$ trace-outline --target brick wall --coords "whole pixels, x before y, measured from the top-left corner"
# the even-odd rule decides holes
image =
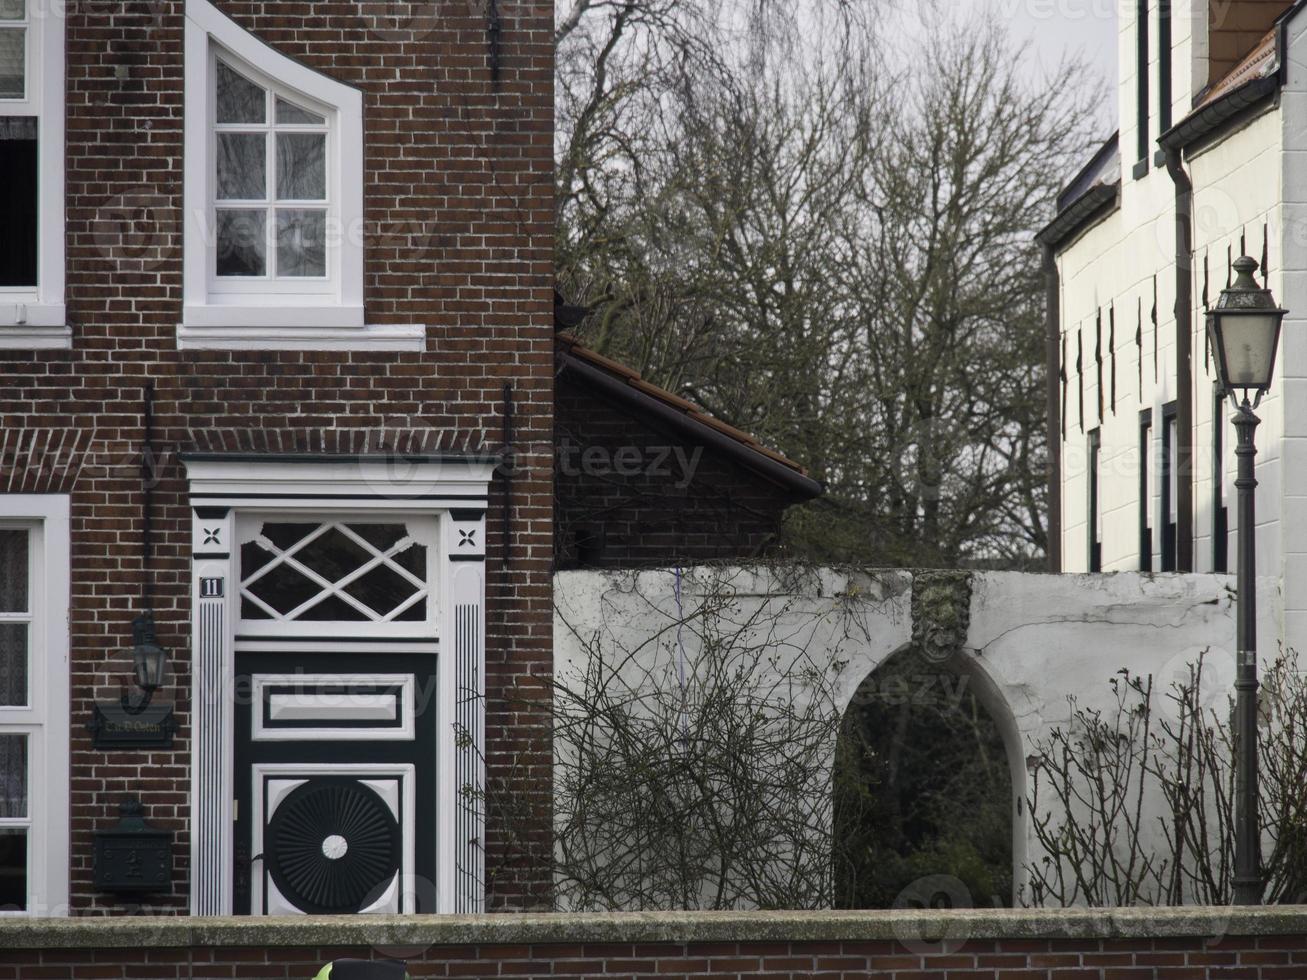
[[[1298,980],[1307,975],[1307,937],[1232,937],[1215,942],[1164,940],[992,940],[970,943],[959,950],[911,951],[894,942],[643,943],[571,944],[435,947],[407,962],[411,977],[592,978],[710,977],[714,980],[744,980],[816,978],[823,980],[860,980],[869,976],[889,980],[1200,980],[1205,977],[1250,980]],[[368,948],[315,947],[75,951],[51,950],[36,954],[0,953],[0,980],[145,980],[229,980],[311,980],[321,965],[338,958],[373,958],[379,955]]]
[[[176,832],[177,886],[157,906],[182,911],[188,890],[189,510],[178,450],[202,448],[344,451],[393,447],[395,426],[441,434],[443,445],[499,445],[504,383],[513,385],[518,452],[509,529],[501,522],[503,483],[495,483],[489,517],[487,649],[488,765],[517,816],[508,828],[491,812],[489,836],[492,906],[521,907],[537,903],[546,884],[528,852],[548,845],[549,749],[545,713],[497,710],[509,688],[531,697],[550,668],[552,317],[552,9],[502,2],[501,71],[497,86],[491,82],[483,5],[455,0],[429,5],[269,0],[218,3],[239,23],[288,55],[364,91],[366,195],[365,300],[367,323],[427,323],[428,353],[177,352],[174,332],[181,313],[183,2],[80,0],[67,6],[67,304],[74,337],[72,351],[0,352],[0,427],[5,439],[0,489],[72,494],[72,907],[79,913],[123,910],[90,888],[92,832],[117,818],[117,803],[128,793],[140,793],[149,820]],[[115,697],[128,675],[127,645],[146,579],[140,552],[142,392],[148,381],[156,385],[155,606],[161,641],[171,649],[181,733],[172,752],[94,752],[85,729],[94,697]],[[54,446],[73,447],[72,457],[50,461]]]
[[[599,928],[594,917],[579,917],[575,929],[561,916],[536,928],[485,929],[475,921],[426,927],[438,942],[422,942],[422,925],[396,931],[387,926],[373,927],[379,943],[233,946],[211,941],[177,946],[19,949],[0,949],[0,980],[115,980],[233,978],[248,980],[309,980],[323,963],[339,958],[402,958],[413,977],[583,978],[712,977],[716,980],[817,977],[833,980],[874,977],[890,980],[1201,980],[1296,980],[1307,974],[1307,917],[1302,909],[1253,910],[1244,922],[1230,921],[1229,909],[1169,909],[1138,916],[1146,910],[1078,910],[1072,913],[986,912],[930,915],[894,913],[772,914],[771,918],[647,914],[636,928],[611,915],[607,928]],[[517,936],[517,941],[476,942],[474,936],[495,931]],[[323,934],[332,927],[321,920],[302,931]],[[460,930],[472,941],[440,942]],[[709,939],[683,938],[696,933],[717,935]],[[883,938],[840,938],[862,934]],[[364,930],[349,928],[351,939]]]
[[[711,448],[659,428],[612,403],[565,374],[557,380],[555,427],[556,435],[555,546],[559,568],[596,567],[632,567],[754,558],[765,552],[778,536],[784,511],[794,500],[785,490]]]

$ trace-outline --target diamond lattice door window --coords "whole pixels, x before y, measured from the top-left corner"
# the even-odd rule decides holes
[[[330,624],[333,630],[350,625],[371,630],[383,625],[412,629],[435,621],[433,558],[434,523],[423,519],[382,522],[375,520],[311,520],[262,519],[246,524],[240,548],[240,614],[243,624],[295,624],[309,627]]]

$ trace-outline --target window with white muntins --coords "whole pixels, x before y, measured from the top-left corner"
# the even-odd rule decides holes
[[[65,322],[64,289],[64,7],[53,0],[0,0],[0,216],[4,216],[0,241],[0,348],[68,348],[72,334]]]
[[[439,608],[435,596],[437,523],[429,516],[383,521],[362,514],[354,519],[256,519],[241,524],[239,573],[241,632],[245,635],[282,634],[291,629],[300,635],[322,634],[334,638],[353,635],[372,637],[410,635],[416,630],[436,630]]]
[[[187,0],[186,11],[185,76],[185,206],[184,301],[178,341],[181,348],[254,349],[424,349],[425,332],[421,325],[365,325],[363,298],[363,93],[288,57],[237,25],[205,0]]]
[[[0,506],[0,915],[67,915],[68,889],[68,595],[68,497],[8,495]]]
[[[328,193],[328,160],[334,156],[328,145],[336,130],[328,124],[329,110],[320,106],[306,107],[303,99],[249,77],[215,52],[213,68],[214,118],[212,156],[214,181],[212,266],[208,283],[210,293],[254,297],[265,295],[310,297],[333,291],[333,280],[340,279],[340,246],[327,247],[327,225],[339,222],[339,201]]]

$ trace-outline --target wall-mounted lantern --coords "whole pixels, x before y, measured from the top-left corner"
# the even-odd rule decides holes
[[[125,691],[117,702],[96,702],[93,707],[93,717],[87,727],[93,733],[93,743],[96,748],[154,748],[171,746],[176,729],[173,705],[152,705],[153,693],[163,685],[167,667],[168,651],[157,641],[152,614],[148,612],[133,621],[133,644],[127,652],[132,659],[134,682],[144,695],[134,700],[130,691]]]
[[[124,707],[136,711],[142,710],[149,704],[154,692],[163,684],[167,661],[167,650],[159,644],[156,637],[152,612],[147,612],[133,621],[133,645],[131,651],[136,683],[146,696],[137,708],[131,709],[124,694]]]

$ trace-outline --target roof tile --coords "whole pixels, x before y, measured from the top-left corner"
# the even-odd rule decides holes
[[[755,437],[711,415],[696,404],[686,399],[641,378],[640,374],[627,366],[597,353],[583,346],[577,337],[569,332],[562,331],[555,334],[557,344],[563,352],[597,366],[622,379],[632,388],[684,413],[698,423],[722,433],[752,450],[805,476],[808,472],[804,467],[780,453],[761,445]]]
[[[1195,107],[1200,108],[1213,102],[1237,88],[1244,83],[1257,78],[1266,77],[1274,68],[1275,64],[1277,27],[1267,32],[1244,58],[1237,63],[1232,70],[1209,88]]]

